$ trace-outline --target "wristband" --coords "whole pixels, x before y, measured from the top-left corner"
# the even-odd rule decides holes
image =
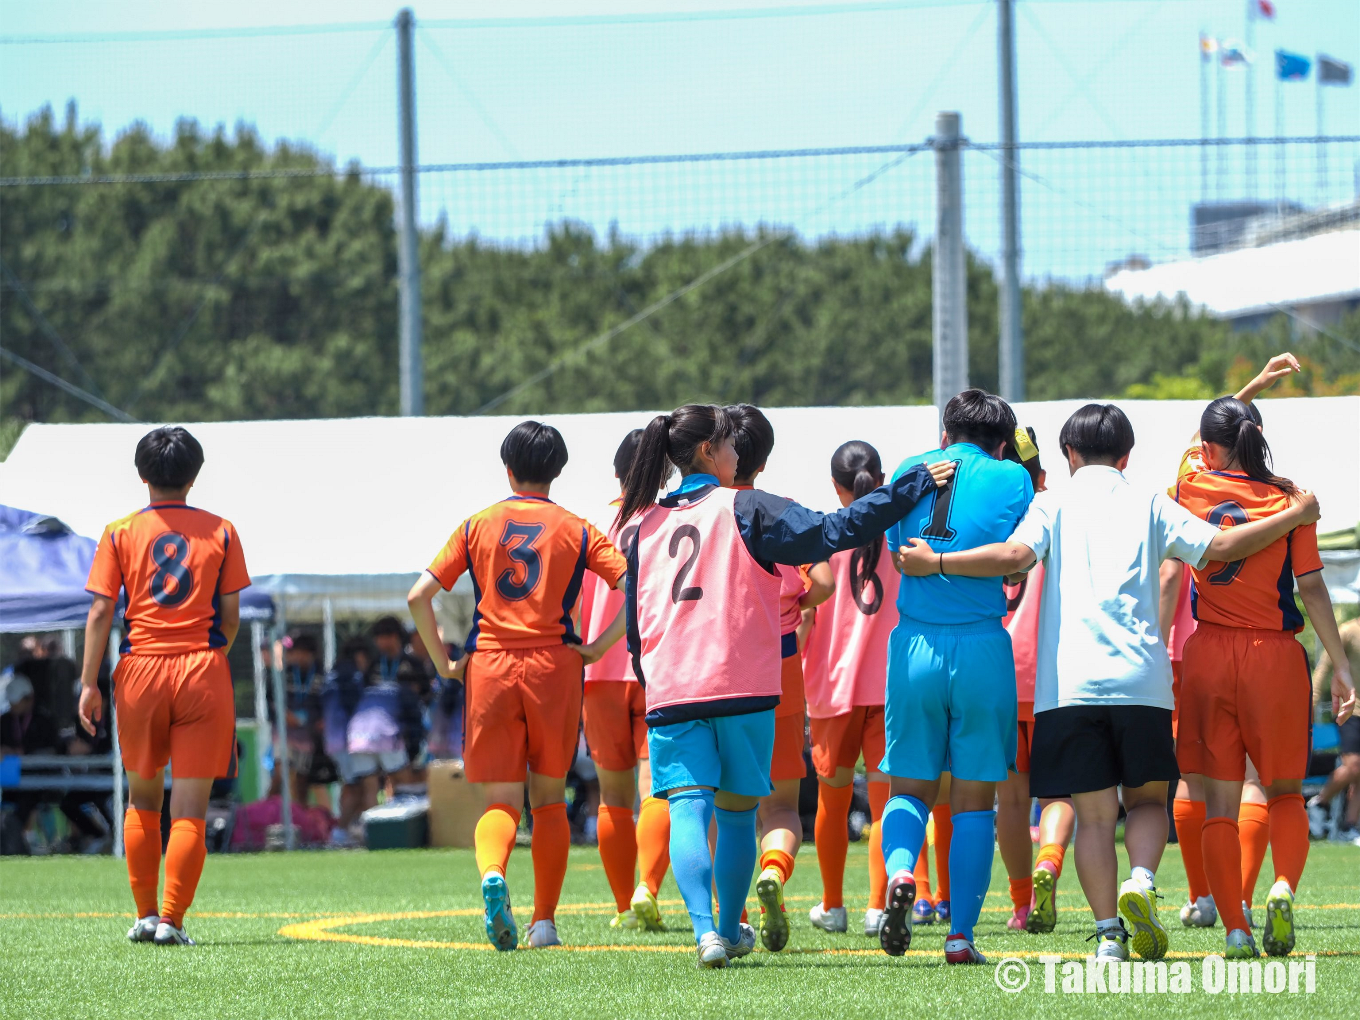
[[[938,571],[941,576],[944,576],[943,565],[943,552],[941,551],[938,555]]]

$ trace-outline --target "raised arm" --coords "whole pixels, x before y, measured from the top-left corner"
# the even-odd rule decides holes
[[[1297,527],[1316,522],[1321,517],[1318,502],[1313,492],[1303,491],[1288,509],[1272,516],[1232,527],[1217,534],[1210,544],[1205,556],[1206,561],[1235,562],[1261,551]]]

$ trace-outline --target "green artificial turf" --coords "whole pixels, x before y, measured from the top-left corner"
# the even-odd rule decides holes
[[[1319,952],[1313,995],[1208,995],[1200,989],[1199,959],[1193,960],[1194,992],[1183,995],[1044,995],[1038,960],[1030,987],[1015,996],[997,990],[993,966],[962,968],[942,964],[942,927],[919,929],[911,947],[928,953],[890,960],[859,932],[867,885],[865,844],[852,845],[847,877],[851,933],[835,936],[811,929],[805,914],[821,892],[814,852],[807,847],[787,891],[793,938],[785,954],[756,954],[719,973],[695,969],[688,919],[677,902],[662,906],[672,930],[662,936],[613,931],[607,885],[594,848],[574,849],[558,920],[567,947],[676,947],[681,951],[523,951],[512,954],[442,945],[419,947],[298,939],[280,933],[284,926],[349,915],[468,911],[454,916],[394,918],[325,928],[339,935],[480,946],[484,943],[474,860],[470,851],[308,852],[210,857],[187,928],[200,944],[192,949],[127,943],[132,906],[122,862],[106,858],[0,859],[0,1017],[632,1017],[636,1018],[922,1016],[954,1020],[983,1016],[1210,1015],[1354,1017],[1360,1012],[1360,849],[1314,843],[1297,912],[1299,953]],[[1047,937],[1007,931],[1006,878],[998,860],[976,941],[993,963],[1011,954],[1085,954],[1091,924],[1070,865],[1060,884],[1058,931]],[[1173,952],[1220,952],[1223,930],[1184,930],[1175,913],[1186,892],[1178,851],[1171,847],[1159,876]],[[509,878],[523,935],[532,891],[530,854],[521,848],[512,859]],[[669,878],[660,898],[679,901]],[[1265,900],[1267,864],[1256,898]]]

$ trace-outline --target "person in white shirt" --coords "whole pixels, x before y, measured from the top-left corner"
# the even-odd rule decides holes
[[[1283,513],[1223,532],[1183,509],[1163,493],[1135,490],[1123,476],[1135,440],[1131,423],[1116,405],[1088,404],[1075,412],[1062,429],[1059,441],[1073,478],[1068,488],[1039,494],[1009,541],[942,556],[916,540],[898,551],[899,568],[911,577],[940,573],[973,576],[1017,575],[1045,563],[1036,669],[1035,726],[1031,756],[1031,793],[1041,797],[1072,796],[1077,815],[1076,856],[1079,879],[1097,921],[1098,958],[1128,959],[1129,943],[1142,958],[1158,959],[1167,952],[1168,936],[1157,917],[1154,877],[1168,837],[1167,791],[1179,777],[1172,733],[1172,671],[1159,626],[1159,567],[1170,556],[1192,565],[1242,559],[1319,516],[1316,498],[1305,492]],[[1125,840],[1133,876],[1119,887],[1115,832],[1122,792]],[[1134,927],[1131,935],[1118,914]]]

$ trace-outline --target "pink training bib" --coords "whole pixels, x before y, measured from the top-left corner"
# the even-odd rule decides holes
[[[594,641],[609,625],[624,605],[625,597],[623,591],[609,588],[605,580],[588,570],[583,585],[581,601],[581,631],[585,642]],[[625,640],[620,640],[608,650],[600,660],[585,667],[585,682],[600,681],[637,681]],[[627,525],[620,531],[615,529],[614,523],[621,500],[617,499],[609,504],[608,511],[592,519],[592,523],[609,537],[612,542],[627,556],[627,548],[636,532],[636,525]]]
[[[1183,660],[1183,648],[1189,636],[1195,632],[1197,625],[1192,609],[1192,594],[1193,577],[1191,569],[1187,566],[1183,571],[1174,618],[1170,631],[1168,643],[1170,658],[1174,662]]]
[[[851,580],[852,557],[867,555],[867,551],[855,550],[834,553],[829,561],[835,577],[836,590],[832,598],[817,608],[814,626],[804,652],[804,680],[809,716],[822,719],[845,714],[857,707],[884,705],[889,635],[899,619],[896,607],[900,577],[893,564],[888,544],[884,541],[874,573],[857,596]]]
[[[1011,637],[1014,658],[1018,703],[1030,703],[1034,702],[1039,616],[1044,577],[1044,567],[1041,562],[1029,572],[1020,601],[1013,612],[1005,618],[1004,625]],[[1007,586],[1008,598],[1013,589]]]
[[[648,712],[674,705],[752,697],[778,697],[781,692],[780,576],[767,572],[752,558],[740,535],[734,512],[735,489],[715,488],[696,500],[673,507],[654,506],[642,514],[637,539],[638,571],[636,594],[637,624]]]

